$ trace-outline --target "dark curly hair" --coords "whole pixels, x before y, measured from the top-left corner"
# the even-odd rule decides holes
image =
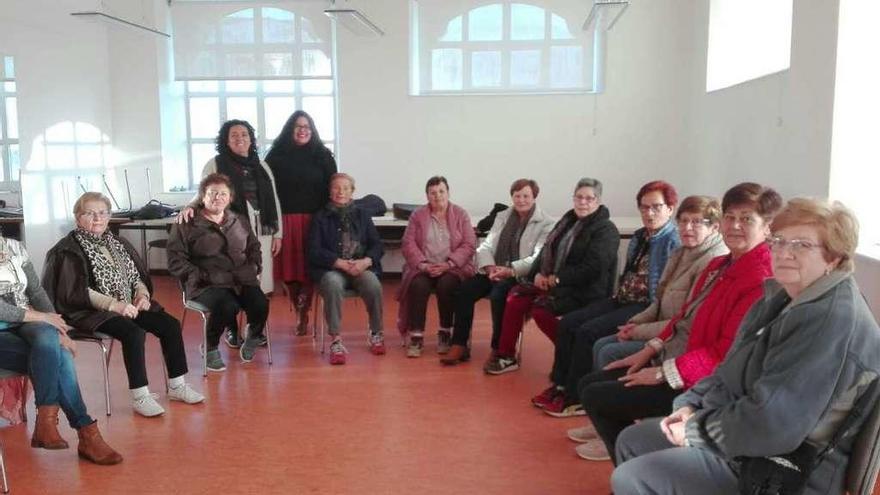
[[[254,127],[249,122],[242,120],[234,119],[226,122],[222,125],[215,141],[217,154],[231,154],[232,152],[228,146],[229,134],[233,126],[241,125],[247,129],[251,143],[248,152],[251,157],[258,153]]]

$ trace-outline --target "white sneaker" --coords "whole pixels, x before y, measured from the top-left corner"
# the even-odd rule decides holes
[[[585,425],[587,426],[567,430],[567,434],[568,438],[575,442],[581,443],[585,443],[591,440],[599,438],[595,428],[592,424]]]
[[[156,402],[156,398],[158,398],[158,394],[150,393],[138,398],[132,400],[132,405],[135,412],[145,417],[153,417],[161,415],[165,412],[161,405]]]
[[[195,404],[205,401],[205,396],[193,389],[188,383],[186,383],[176,388],[169,388],[168,392],[168,396],[170,400],[182,401],[188,404]]]

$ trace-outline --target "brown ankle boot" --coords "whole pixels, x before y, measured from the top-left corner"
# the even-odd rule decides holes
[[[112,449],[103,439],[97,427],[97,421],[78,429],[79,442],[78,447],[78,453],[80,457],[100,465],[111,465],[120,463],[123,459],[121,455]]]
[[[468,361],[470,358],[470,351],[467,346],[455,344],[450,347],[450,349],[448,353],[440,359],[441,363],[445,365],[454,365]]]
[[[69,447],[68,443],[61,437],[57,429],[59,405],[45,405],[37,407],[37,413],[36,422],[31,442],[32,448],[59,449],[65,449]]]

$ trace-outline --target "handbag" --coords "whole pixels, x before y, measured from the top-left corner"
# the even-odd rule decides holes
[[[171,216],[176,212],[176,208],[170,205],[167,205],[157,200],[153,199],[132,214],[132,219],[139,220],[148,220],[165,218]]]
[[[833,451],[843,439],[857,432],[860,420],[874,403],[875,391],[878,379],[875,379],[860,397],[829,443],[820,451],[818,447],[805,442],[789,454],[761,457],[736,457],[740,464],[738,487],[740,495],[799,495],[803,493],[811,473],[827,454]]]

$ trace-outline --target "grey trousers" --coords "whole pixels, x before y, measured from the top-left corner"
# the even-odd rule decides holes
[[[666,438],[659,426],[661,418],[651,418],[626,428],[617,439],[616,448],[617,467],[613,472],[611,480],[612,490],[615,495],[677,494],[712,495],[738,494],[737,478],[726,460],[703,448],[675,447]]]
[[[383,300],[381,283],[373,272],[368,270],[355,277],[334,270],[326,273],[321,279],[319,289],[324,304],[324,314],[328,327],[328,333],[335,336],[339,334],[340,328],[342,303],[346,289],[354,289],[365,303],[368,312],[370,331],[375,334],[383,332]]]

